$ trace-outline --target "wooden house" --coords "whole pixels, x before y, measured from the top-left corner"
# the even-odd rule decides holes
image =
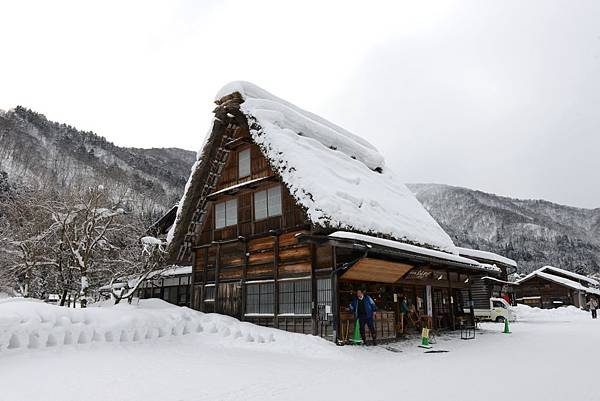
[[[530,306],[548,309],[562,306],[573,305],[577,307],[584,308],[588,298],[593,297],[600,300],[600,289],[598,289],[599,283],[597,280],[569,271],[551,266],[545,266],[516,281],[519,287],[516,287],[517,295],[517,302],[529,305]]]
[[[463,309],[470,301],[470,276],[488,272],[479,262],[459,255],[450,238],[385,164],[383,158],[374,147],[363,139],[313,114],[303,110],[249,83],[235,82],[224,87],[216,97],[215,116],[180,202],[175,223],[169,234],[171,263],[193,265],[191,307],[201,311],[227,314],[246,321],[290,331],[319,335],[335,340],[347,338],[353,315],[347,310],[355,289],[365,288],[379,306],[376,322],[379,339],[391,339],[406,331],[424,326],[452,329],[473,320]],[[407,298],[410,310],[408,317],[400,313],[400,301]]]
[[[137,292],[137,296],[141,299],[150,298],[160,298],[167,302],[180,306],[189,306],[191,298],[191,266],[172,266],[155,274],[141,284]]]
[[[470,258],[479,262],[482,266],[487,268],[489,272],[472,275],[471,290],[475,309],[485,309],[489,308],[489,298],[505,298],[512,305],[516,304],[515,291],[514,292],[515,283],[509,281],[509,275],[515,273],[518,267],[516,261],[492,252],[459,247],[456,248],[461,256]]]

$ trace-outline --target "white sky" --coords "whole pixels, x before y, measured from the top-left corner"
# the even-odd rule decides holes
[[[210,123],[213,95],[227,82],[240,79],[251,81],[287,100],[323,116],[370,140],[385,154],[388,164],[401,172],[406,182],[439,182],[524,198],[541,198],[576,206],[600,208],[600,2],[591,0],[410,2],[256,1],[18,1],[0,0],[0,109],[8,109],[20,104],[40,112],[51,119],[95,132],[122,146],[153,147],[179,147],[196,150]]]

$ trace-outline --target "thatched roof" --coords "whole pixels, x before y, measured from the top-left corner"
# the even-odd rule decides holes
[[[379,236],[453,253],[457,252],[450,238],[423,207],[395,173],[385,166],[383,156],[369,142],[314,114],[303,110],[248,82],[235,82],[225,86],[217,95],[217,115],[227,110],[227,115],[245,118],[251,136],[298,204],[304,208],[311,223],[317,226],[339,230],[344,230]],[[198,202],[197,193],[207,167],[206,159],[215,153],[214,144],[223,121],[216,117],[203,145],[182,199],[175,224],[170,236],[173,246],[178,247],[185,236],[192,210]]]

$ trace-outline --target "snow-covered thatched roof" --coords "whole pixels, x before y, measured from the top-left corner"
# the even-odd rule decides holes
[[[545,266],[541,268],[536,270],[524,277],[518,280],[518,282],[526,281],[535,276],[546,278],[546,276],[552,275],[554,277],[560,278],[571,281],[569,279],[562,277],[556,275],[560,275],[570,277],[572,280],[580,282],[582,281],[587,283],[589,285],[596,286],[600,285],[600,283],[596,280],[574,272],[552,266]]]
[[[579,282],[549,273],[543,271],[544,268],[535,271],[529,274],[515,283],[520,284],[531,279],[531,278],[538,277],[548,281],[550,281],[563,286],[591,294],[600,295],[600,290],[594,288],[586,287],[579,283]]]
[[[252,138],[298,203],[306,210],[308,217],[313,224],[328,228],[385,236],[400,241],[453,253],[457,252],[451,239],[402,182],[401,178],[385,165],[383,156],[369,142],[318,116],[293,105],[248,82],[233,82],[222,88],[216,96],[217,103],[234,94],[241,96],[240,110],[247,119]],[[182,223],[181,210],[185,209],[189,191],[193,190],[192,179],[194,175],[193,170],[180,206],[175,227],[169,238],[180,229],[178,225]],[[199,169],[203,164],[200,159],[194,168]]]

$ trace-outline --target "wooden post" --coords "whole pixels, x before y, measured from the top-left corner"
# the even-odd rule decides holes
[[[450,313],[451,325],[452,330],[456,329],[455,319],[454,308],[454,302],[453,295],[452,286],[450,278],[450,273],[447,269],[446,271],[448,284],[449,298],[449,309]]]
[[[279,234],[276,234],[275,236],[274,249],[274,253],[273,251],[274,257],[274,318],[273,322],[275,328],[279,328],[279,284],[278,280],[279,272]]]
[[[242,271],[241,286],[241,299],[240,314],[241,312],[240,320],[245,320],[246,306],[246,283],[248,264],[248,244],[246,239],[244,239],[244,251]]]
[[[311,310],[312,330],[313,335],[318,335],[318,307],[317,286],[317,282],[316,278],[315,271],[317,267],[317,248],[315,244],[310,244],[311,254],[311,296],[312,300],[311,302],[312,306]]]
[[[220,261],[221,245],[217,243],[217,250],[215,258],[215,278],[214,285],[215,283],[214,296],[214,311],[215,313],[219,313],[219,299],[218,297],[219,293],[220,265]]]
[[[475,322],[474,305],[472,294],[471,285],[471,279],[469,276],[469,286],[468,293],[470,309],[470,313],[473,325],[474,326],[475,326]]]
[[[188,299],[186,299],[186,305],[194,310],[194,305],[192,305],[192,301],[194,298],[194,294],[195,290],[194,287],[196,271],[196,251],[192,249],[191,256],[192,272],[189,278],[187,295]],[[179,287],[177,296],[179,301]],[[179,283],[181,286],[181,277]]]
[[[207,280],[207,276],[208,256],[208,252],[209,248],[204,248],[203,250],[204,256],[203,254],[204,264],[202,283],[202,290],[200,296],[200,311],[205,312],[204,306],[205,288]]]
[[[338,291],[337,268],[336,247],[332,245],[332,260],[333,268],[331,276],[332,305],[333,321],[333,339],[334,343],[338,344],[339,334],[339,315],[340,317],[339,308]]]

